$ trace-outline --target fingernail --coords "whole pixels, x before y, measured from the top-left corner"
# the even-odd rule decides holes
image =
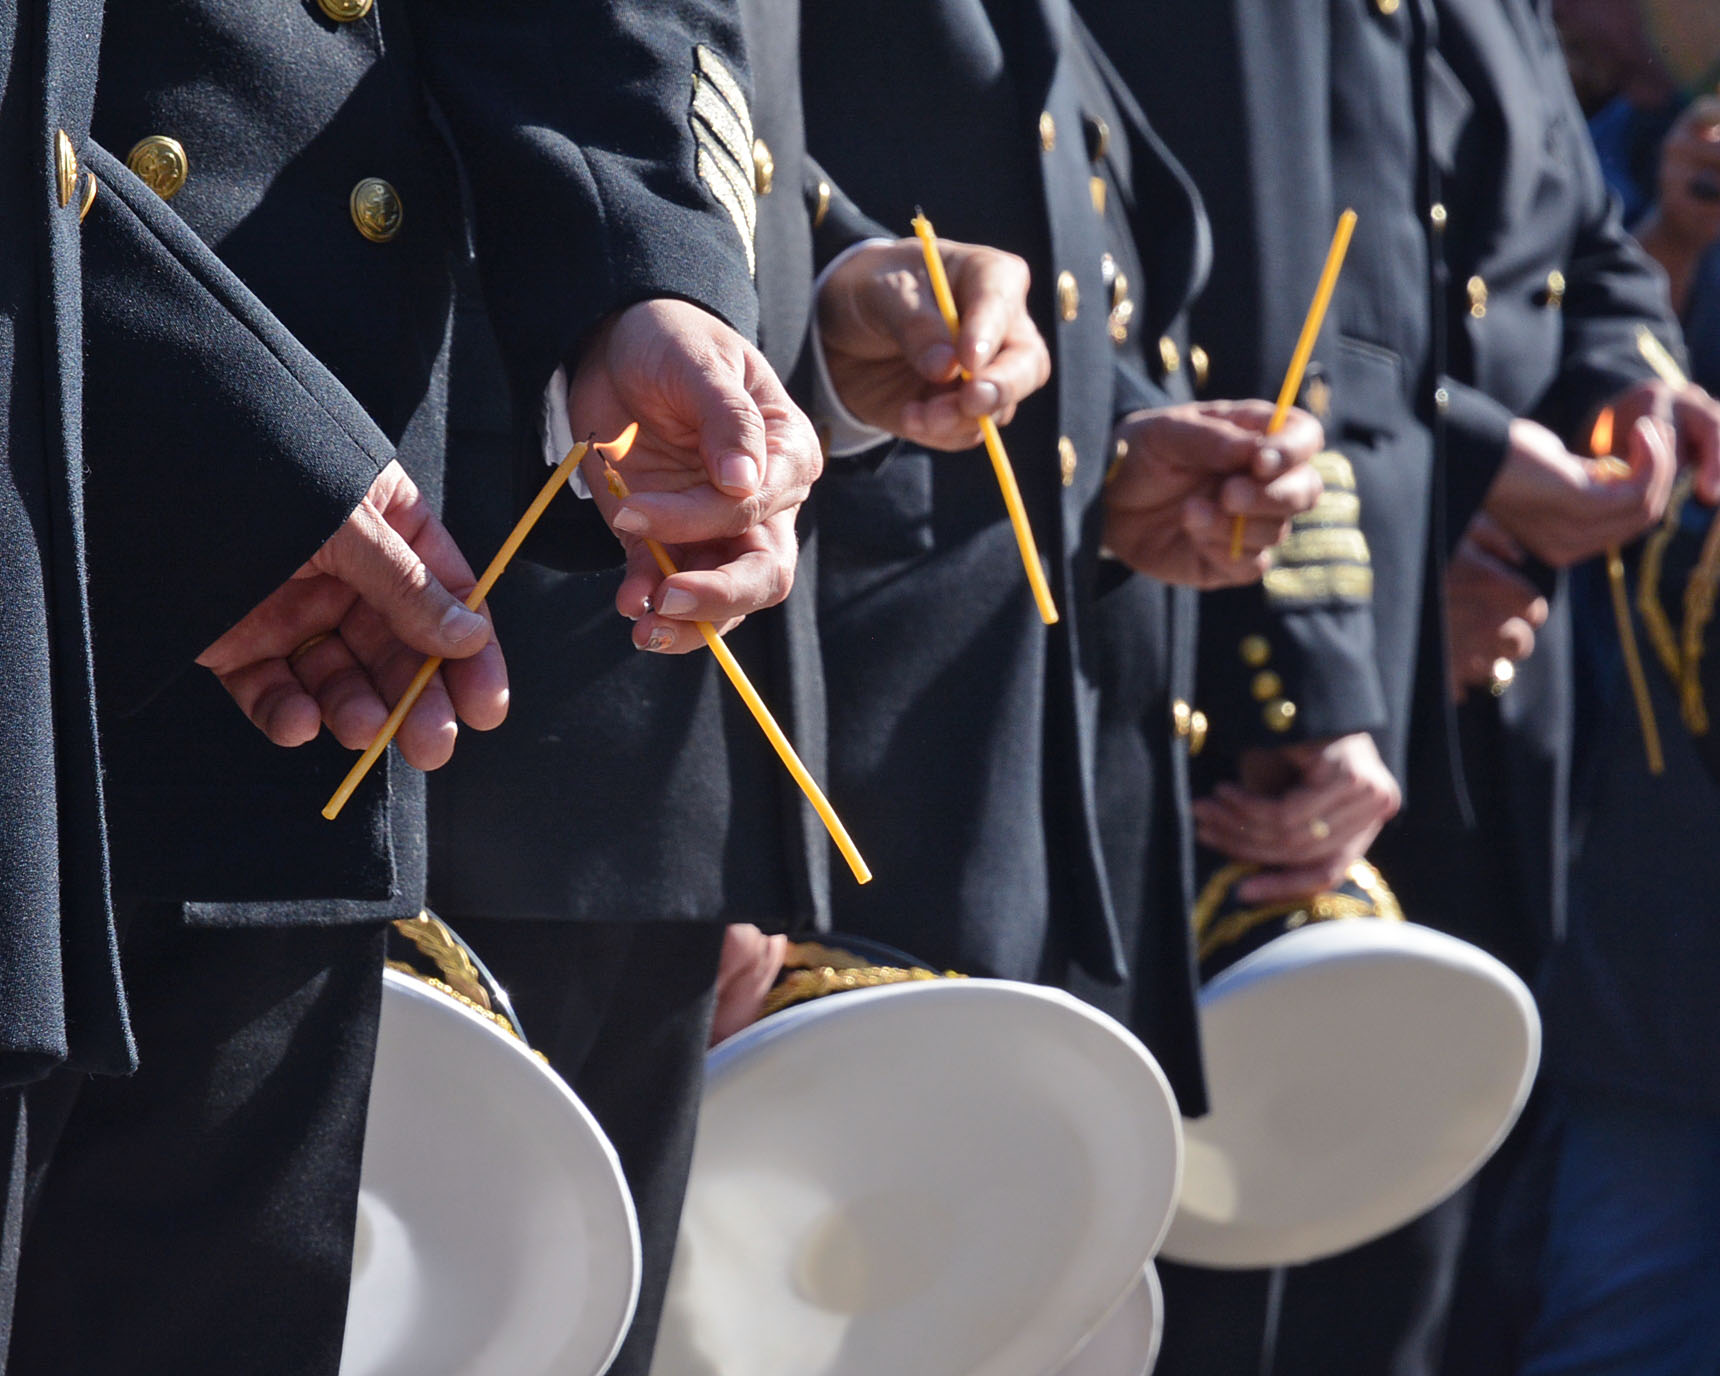
[[[1286,459],[1282,451],[1274,447],[1269,447],[1262,450],[1261,457],[1262,467],[1267,474],[1278,474],[1286,465]]]
[[[440,630],[449,640],[462,641],[476,634],[486,623],[482,616],[459,603],[453,603],[444,613],[440,622]]]
[[[733,453],[722,457],[718,466],[720,483],[725,488],[750,492],[757,487],[758,469],[753,459],[744,453]]]
[[[662,652],[672,648],[675,642],[675,633],[667,627],[659,626],[653,629],[644,647],[645,651],[656,652]]]
[[[677,588],[664,592],[658,604],[660,612],[666,616],[677,616],[692,611],[696,605],[697,599],[691,592]]]
[[[973,341],[973,350],[975,358],[982,364],[989,361],[995,346],[993,342],[986,338],[978,338]]]
[[[1001,402],[1001,392],[996,384],[982,381],[974,384],[973,398],[980,409],[980,414],[989,414],[997,410]]]
[[[643,512],[630,508],[623,508],[614,516],[613,523],[615,528],[632,534],[644,534],[650,529],[650,522]]]

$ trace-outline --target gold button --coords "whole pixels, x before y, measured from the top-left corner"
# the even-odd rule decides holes
[[[168,136],[156,135],[142,139],[127,153],[127,167],[164,200],[171,199],[184,185],[188,177],[188,160],[183,144]]]
[[[1117,279],[1118,271],[1115,257],[1109,252],[1104,252],[1101,257],[1101,281],[1107,289],[1111,288]]]
[[[1175,340],[1167,335],[1161,337],[1158,343],[1158,350],[1161,363],[1166,373],[1174,373],[1179,371],[1181,367],[1181,355]]]
[[[1436,202],[1430,207],[1429,212],[1430,223],[1436,231],[1442,231],[1447,224],[1448,214],[1446,207],[1442,203]]]
[[[1191,345],[1188,356],[1191,370],[1197,390],[1204,390],[1208,381],[1210,370],[1210,359],[1207,351],[1200,345]]]
[[[1085,118],[1088,152],[1091,161],[1096,163],[1105,157],[1109,148],[1111,133],[1108,123],[1101,117],[1089,114]]]
[[[349,208],[354,224],[365,238],[375,243],[387,243],[399,233],[403,218],[403,208],[399,195],[389,182],[379,178],[365,178],[355,185],[349,199]]]
[[[1108,193],[1108,185],[1103,177],[1095,175],[1089,178],[1090,195],[1095,213],[1101,216],[1105,213]]]
[[[765,141],[760,137],[754,141],[752,152],[754,168],[754,189],[759,196],[770,195],[774,180],[774,157]]]
[[[1038,132],[1040,145],[1043,151],[1049,152],[1054,149],[1056,140],[1056,127],[1054,118],[1049,111],[1041,111],[1038,122]]]
[[[349,23],[363,18],[372,8],[373,0],[318,0],[319,7],[328,18],[340,23]]]
[[[1254,675],[1251,684],[1251,693],[1257,701],[1264,702],[1280,696],[1283,690],[1283,684],[1279,675],[1271,670],[1262,670]]]
[[[1443,414],[1448,411],[1450,404],[1450,396],[1448,390],[1442,387],[1435,390],[1434,401],[1437,412]]]
[[[1565,277],[1561,271],[1554,269],[1548,273],[1544,300],[1547,307],[1551,309],[1558,309],[1562,307],[1567,285]]]
[[[815,229],[821,227],[829,211],[832,195],[832,190],[828,181],[822,179],[817,183],[816,196],[816,202],[812,217],[812,224]]]
[[[1487,286],[1483,278],[1477,275],[1469,278],[1466,284],[1466,292],[1471,316],[1478,319],[1486,315],[1489,294]]]
[[[55,144],[57,192],[60,206],[64,208],[69,206],[78,179],[79,165],[70,137],[62,129],[57,133]]]
[[[1188,738],[1192,727],[1193,712],[1188,702],[1179,698],[1173,702],[1171,711],[1173,731],[1178,738]]]
[[[1244,663],[1252,668],[1262,668],[1270,661],[1271,655],[1270,643],[1264,635],[1252,634],[1247,636],[1240,642],[1239,653]]]
[[[1063,486],[1068,487],[1073,485],[1078,465],[1078,459],[1074,443],[1068,436],[1062,436],[1058,442],[1059,466]]]
[[[1196,710],[1191,713],[1188,736],[1190,756],[1198,756],[1203,751],[1209,731],[1209,723],[1205,712]]]
[[[1120,306],[1128,300],[1130,282],[1125,274],[1117,270],[1111,283],[1111,295],[1113,307]]]
[[[1277,698],[1267,703],[1263,710],[1263,719],[1268,729],[1276,733],[1288,732],[1293,724],[1297,713],[1295,704],[1283,698]]]
[[[1108,317],[1108,331],[1113,342],[1120,345],[1126,343],[1129,329],[1134,311],[1134,302],[1124,299],[1113,307]]]
[[[1310,411],[1316,418],[1324,422],[1330,419],[1332,407],[1332,388],[1323,376],[1316,375],[1309,380],[1305,390],[1305,400]]]
[[[1400,0],[1375,0],[1376,9],[1383,16],[1391,16],[1396,14],[1399,8]]]
[[[1079,288],[1073,273],[1066,270],[1059,273],[1056,285],[1057,302],[1060,318],[1065,322],[1072,322],[1077,318],[1079,307]]]

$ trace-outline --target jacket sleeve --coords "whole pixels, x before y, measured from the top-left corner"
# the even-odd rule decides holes
[[[394,454],[391,444],[347,391],[152,190],[92,141],[82,156],[100,186],[82,230],[86,399],[83,437],[97,680],[105,703],[120,712],[137,708],[193,661],[196,655],[288,578],[344,521]]]
[[[476,7],[466,0],[411,0],[412,27],[428,82],[470,181],[474,233],[485,294],[522,414],[530,417],[555,367],[576,360],[582,342],[598,321],[629,305],[654,297],[680,297],[705,307],[748,336],[756,334],[751,229],[756,214],[749,101],[741,35],[733,7],[710,0],[500,0]]]

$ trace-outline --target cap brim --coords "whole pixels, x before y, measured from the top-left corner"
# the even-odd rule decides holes
[[[506,1372],[513,1376],[597,1376],[608,1367],[631,1320],[640,1282],[640,1243],[633,1207],[615,1153],[596,1122],[563,1081],[516,1040],[414,978],[385,971],[380,1033],[363,1162],[358,1234],[341,1376],[421,1376],[430,1371]]]
[[[1059,991],[995,981],[951,980],[852,992],[789,1009],[723,1044],[710,1058],[699,1136],[653,1376],[880,1376],[1046,1376],[1098,1325],[1134,1284],[1164,1233],[1180,1174],[1180,1123],[1169,1087],[1146,1048],[1111,1019]]]
[[[1149,1262],[1136,1285],[1068,1362],[1058,1369],[1054,1376],[1148,1376],[1156,1363],[1163,1332],[1163,1296],[1156,1268]]]
[[[1163,1250],[1173,1260],[1211,1267],[1261,1267],[1305,1262],[1352,1248],[1402,1225],[1448,1196],[1489,1158],[1521,1111],[1539,1060],[1540,1026],[1531,994],[1513,973],[1478,948],[1428,928],[1397,922],[1351,919],[1309,926],[1286,934],[1224,971],[1201,992],[1201,1029],[1211,1113],[1185,1123],[1186,1169],[1179,1206]]]

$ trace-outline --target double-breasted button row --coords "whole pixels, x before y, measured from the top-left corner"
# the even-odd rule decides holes
[[[183,189],[192,174],[191,162],[183,143],[170,135],[154,134],[139,140],[126,155],[126,166],[147,186],[164,200],[170,200]],[[366,177],[353,186],[348,199],[349,214],[355,227],[366,239],[376,243],[387,243],[397,236],[403,223],[404,211],[402,200],[391,183],[379,177]]]

